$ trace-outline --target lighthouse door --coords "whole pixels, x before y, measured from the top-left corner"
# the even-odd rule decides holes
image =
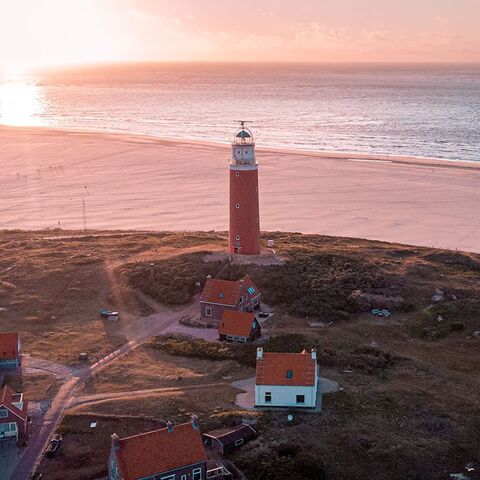
[[[239,254],[240,252],[241,247],[235,246],[234,247],[234,252],[235,254]]]

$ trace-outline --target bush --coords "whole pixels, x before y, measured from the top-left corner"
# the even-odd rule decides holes
[[[196,283],[199,282],[203,285],[208,275],[215,276],[222,267],[223,262],[204,262],[203,257],[208,252],[197,252],[199,253],[181,255],[155,262],[152,266],[149,262],[124,266],[121,272],[127,275],[129,286],[140,289],[144,293],[164,304],[173,305],[188,304],[197,292]]]
[[[148,346],[162,350],[172,355],[199,358],[213,360],[227,360],[233,358],[232,352],[228,346],[219,342],[211,342],[201,339],[192,339],[184,337],[174,336],[156,336],[149,342]]]
[[[325,480],[325,475],[323,465],[321,461],[309,453],[301,453],[309,449],[305,446],[302,446],[284,443],[276,446],[272,445],[261,445],[257,442],[252,442],[249,446],[243,449],[235,462],[248,478],[259,480]]]

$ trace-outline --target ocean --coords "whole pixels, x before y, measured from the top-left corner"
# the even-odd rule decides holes
[[[161,64],[129,64],[88,67],[3,76],[0,85],[0,123],[12,125],[35,125],[65,128],[136,133],[162,137],[229,142],[238,120],[248,120],[255,133],[258,145],[309,150],[401,155],[457,160],[480,161],[480,66],[293,64]]]

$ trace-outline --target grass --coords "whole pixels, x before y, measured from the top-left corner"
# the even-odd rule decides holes
[[[5,376],[4,380],[4,384],[10,386],[14,391],[23,393],[25,398],[31,401],[43,400],[47,398],[51,398],[55,393],[57,384],[55,376],[51,374],[26,374],[20,375],[10,374]]]
[[[229,381],[254,375],[251,369],[239,366],[234,360],[216,361],[205,359],[192,359],[188,357],[173,356],[160,349],[151,347],[147,344],[136,349],[103,370],[87,381],[83,393],[116,392],[168,387],[181,387]]]

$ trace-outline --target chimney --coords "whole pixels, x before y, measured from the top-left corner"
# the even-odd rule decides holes
[[[170,421],[168,421],[167,424],[166,423],[168,433],[172,433],[174,429],[173,423]]]
[[[197,416],[196,415],[192,415],[191,418],[191,422],[193,429],[198,430],[199,428],[199,421]]]
[[[314,360],[318,359],[317,358],[317,353],[316,349],[312,349],[311,352],[311,358]]]
[[[120,447],[119,440],[119,436],[115,433],[111,435],[111,439],[112,447],[113,450],[118,450]]]
[[[259,359],[263,359],[263,349],[262,347],[258,347],[257,350],[257,357],[256,355],[257,360]]]

